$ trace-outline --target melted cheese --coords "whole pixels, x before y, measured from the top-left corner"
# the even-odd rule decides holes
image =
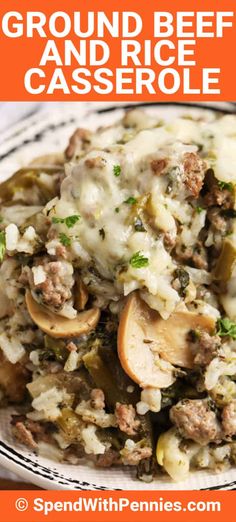
[[[69,231],[72,238],[72,253],[81,266],[93,265],[103,278],[112,282],[114,289],[114,299],[138,288],[143,290],[145,297],[165,318],[174,310],[180,299],[179,294],[172,288],[171,283],[176,265],[163,243],[163,233],[168,232],[176,236],[176,219],[182,226],[182,236],[186,245],[192,245],[205,222],[205,213],[197,216],[188,199],[183,181],[183,156],[185,152],[197,152],[199,145],[203,148],[205,160],[211,167],[213,159],[218,179],[236,182],[236,118],[227,116],[215,121],[194,121],[179,118],[170,123],[155,127],[153,120],[147,119],[147,128],[145,129],[144,118],[139,119],[136,113],[136,120],[130,116],[125,120],[132,122],[132,127],[126,128],[120,123],[109,128],[98,131],[92,139],[90,150],[84,155],[67,166],[68,176],[62,185],[61,197],[49,214],[63,218],[69,215],[80,214],[81,220]],[[136,211],[143,197],[150,198],[156,211],[150,220],[150,215],[145,222],[145,231],[135,230],[133,215],[135,206],[126,202],[129,198],[134,198],[138,201]],[[168,160],[167,176],[157,175],[152,167],[152,160]],[[148,259],[147,265],[140,268],[131,266],[130,261],[133,255],[138,253]],[[69,233],[64,224],[58,224],[59,231]],[[173,182],[172,191],[169,195],[167,185],[171,178]],[[113,168],[119,165],[120,175],[116,176]]]

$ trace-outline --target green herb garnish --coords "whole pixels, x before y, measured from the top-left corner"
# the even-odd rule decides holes
[[[235,340],[236,340],[236,323],[235,323],[228,318],[227,317],[225,318],[219,319],[217,322],[217,329],[218,327],[217,334],[221,337],[223,337],[228,336]]]
[[[114,165],[113,168],[113,172],[116,177],[119,177],[121,173],[121,169],[120,165]]]
[[[104,228],[100,228],[102,229],[99,229],[99,234],[101,237],[103,241],[105,238],[105,232]]]
[[[119,207],[116,207],[115,210],[116,213],[119,213],[120,210]]]
[[[233,188],[233,183],[229,182],[226,182],[218,180],[218,185],[221,190],[227,190],[231,192],[232,192],[234,187]]]
[[[127,204],[132,205],[136,204],[137,200],[137,199],[131,196],[125,200],[124,203]]]
[[[52,223],[55,224],[61,223],[65,223],[65,219],[63,218],[53,217],[52,219]]]
[[[68,227],[66,228],[71,228],[79,221],[81,216],[79,214],[77,215],[72,215],[65,218],[61,218],[55,217],[52,218],[52,223],[56,224],[61,223],[65,224]]]
[[[148,266],[150,260],[138,251],[132,256],[129,262],[130,265],[134,268],[142,268]]]
[[[199,214],[204,210],[201,206],[197,206],[195,209],[198,214]]]
[[[64,246],[67,247],[71,246],[71,240],[66,234],[62,233],[60,233],[59,236],[60,243]]]
[[[6,242],[5,231],[1,231],[0,234],[0,262],[2,262],[5,254],[6,248]]]

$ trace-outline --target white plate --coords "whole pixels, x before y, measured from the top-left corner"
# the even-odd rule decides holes
[[[217,474],[204,471],[192,472],[186,482],[174,483],[164,476],[159,476],[150,484],[138,481],[135,477],[133,468],[116,469],[96,469],[87,465],[74,466],[55,462],[47,458],[37,456],[15,441],[12,437],[10,427],[10,414],[12,410],[0,410],[0,464],[24,479],[46,489],[109,490],[183,490],[206,489],[236,489],[236,469]],[[0,146],[0,182],[9,177],[15,170],[25,165],[36,156],[63,150],[67,143],[69,137],[77,125],[94,129],[100,125],[112,123],[122,115],[124,104],[100,103],[91,103],[56,104],[55,106],[44,104],[43,109],[17,124],[2,135],[2,142]],[[202,112],[202,108],[172,104],[150,104],[145,108],[150,112],[154,112],[164,119],[171,119],[177,115],[189,112]],[[212,109],[217,111],[220,107],[228,111],[233,110],[233,105],[225,103]],[[212,119],[212,111],[204,107],[204,113]]]

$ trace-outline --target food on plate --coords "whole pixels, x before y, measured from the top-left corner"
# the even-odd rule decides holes
[[[56,338],[72,338],[87,334],[96,328],[100,316],[100,312],[98,308],[93,308],[89,310],[84,310],[83,312],[79,313],[72,319],[58,315],[54,311],[53,313],[44,306],[38,303],[33,297],[30,291],[27,289],[25,296],[25,300],[28,312],[32,320],[40,329],[51,337]]]
[[[139,479],[148,482],[164,472],[174,480],[184,480],[191,470],[203,468],[218,471],[236,465],[236,211],[235,199],[236,179],[236,116],[204,112],[161,121],[149,108],[147,112],[135,109],[126,112],[121,120],[95,131],[79,128],[68,140],[66,151],[38,158],[0,185],[1,210],[0,235],[0,386],[1,406],[13,405],[12,430],[18,442],[41,454],[46,452],[59,460],[78,465],[87,461],[100,468],[121,466],[130,474],[130,465]]]

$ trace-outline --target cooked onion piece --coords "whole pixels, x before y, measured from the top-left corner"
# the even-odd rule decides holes
[[[187,311],[176,312],[171,315],[168,320],[164,320],[156,311],[152,309],[141,299],[137,293],[133,293],[129,298],[121,316],[118,333],[118,351],[121,364],[126,372],[132,379],[143,387],[153,386],[151,387],[164,388],[169,386],[174,382],[173,369],[170,365],[178,366],[191,369],[193,366],[193,355],[186,335],[192,330],[204,330],[210,333],[214,330],[215,322],[213,318],[197,314]]]
[[[223,244],[221,252],[216,264],[213,275],[216,280],[227,281],[231,278],[235,266],[236,258],[236,248],[233,242],[228,238],[226,238]]]
[[[75,289],[75,306],[76,310],[80,311],[84,310],[85,307],[87,303],[89,296],[88,291],[85,285],[79,276],[77,278],[76,276]]]
[[[79,313],[74,319],[68,319],[53,313],[45,307],[37,303],[33,298],[30,291],[26,291],[26,303],[28,311],[32,319],[40,329],[52,337],[59,338],[68,338],[77,337],[83,334],[86,334],[95,328],[99,320],[100,312],[96,307]]]

